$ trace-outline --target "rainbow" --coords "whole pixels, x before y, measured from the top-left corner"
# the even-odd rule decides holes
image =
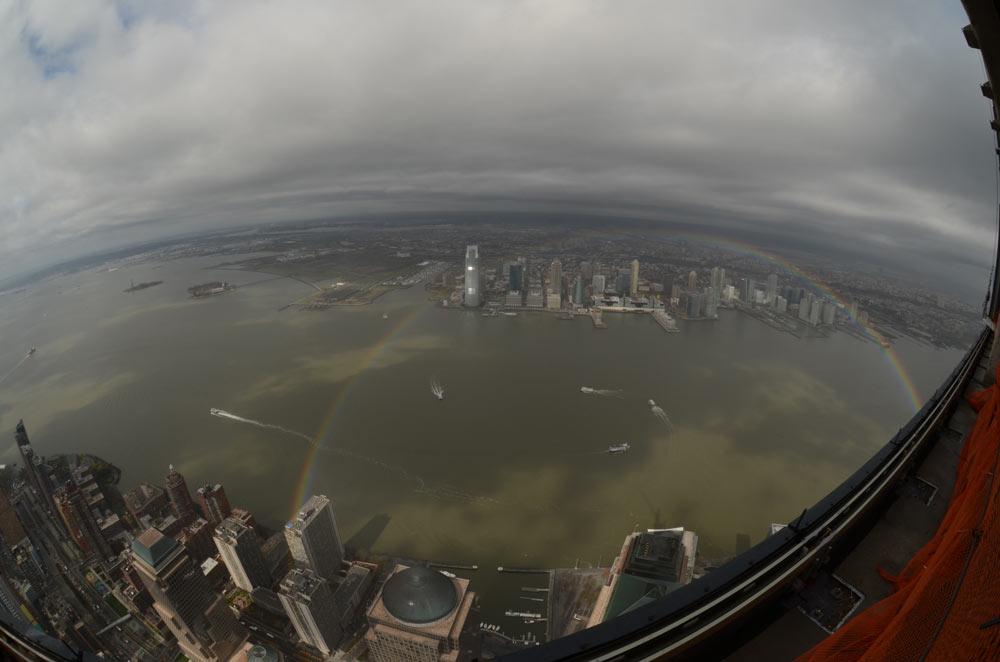
[[[368,369],[405,329],[409,326],[423,313],[433,307],[422,303],[415,310],[404,316],[387,331],[360,360],[357,373],[346,383],[332,403],[318,428],[303,464],[302,470],[294,491],[294,499],[289,520],[294,521],[300,507],[310,494],[314,475],[313,468],[317,454],[326,441],[344,405],[354,391]]]
[[[896,353],[885,341],[881,334],[868,323],[863,323],[856,315],[851,313],[849,303],[809,273],[787,261],[769,254],[749,245],[730,240],[722,240],[703,235],[685,233],[679,234],[665,231],[660,234],[676,239],[708,245],[751,257],[768,264],[800,280],[808,286],[842,307],[853,324],[876,343],[893,372],[898,376],[907,397],[915,413],[922,407],[923,401],[911,377]],[[352,394],[372,363],[422,314],[433,306],[422,304],[389,329],[362,359],[356,375],[342,388],[319,426],[312,445],[305,459],[295,490],[290,519],[294,520],[300,506],[310,493],[313,481],[315,460],[319,450],[326,441],[344,405]],[[618,235],[612,232],[605,233],[589,231],[585,235],[595,236]]]

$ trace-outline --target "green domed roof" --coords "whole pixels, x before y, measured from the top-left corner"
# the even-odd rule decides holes
[[[384,605],[391,615],[403,622],[414,624],[425,624],[439,620],[451,612],[457,604],[457,592],[455,586],[451,580],[437,571],[424,567],[412,567],[397,573],[388,580],[383,588],[382,599]]]

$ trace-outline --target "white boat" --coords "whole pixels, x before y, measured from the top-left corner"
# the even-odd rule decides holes
[[[210,410],[210,414],[218,416],[221,412],[222,410],[215,408],[211,408]]]
[[[584,386],[580,388],[581,392],[590,394],[595,392],[595,389],[588,387]]]
[[[654,407],[657,405],[653,399],[649,399],[648,402],[649,406]]]
[[[389,314],[387,313],[383,313],[382,318],[385,319],[389,319]]]
[[[608,452],[612,454],[624,453],[630,450],[630,444],[626,443],[614,445],[608,447]]]

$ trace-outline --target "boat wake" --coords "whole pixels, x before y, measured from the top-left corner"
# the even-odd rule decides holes
[[[655,417],[659,419],[667,425],[672,432],[673,428],[672,423],[662,408],[655,404],[654,400],[649,400],[651,407],[651,411]]]
[[[598,389],[584,386],[580,388],[581,393],[611,397],[617,397],[621,398],[623,392],[622,390]]]
[[[33,353],[34,352],[30,352],[19,361],[6,373],[0,378],[0,385],[10,376],[26,361],[30,358]]]
[[[439,400],[444,400],[444,393],[443,388],[436,378],[432,378],[430,384],[430,388],[433,395]]]

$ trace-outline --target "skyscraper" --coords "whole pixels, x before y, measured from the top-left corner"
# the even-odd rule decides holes
[[[549,278],[550,282],[548,291],[560,295],[562,291],[562,266],[560,260],[556,259],[551,263]]]
[[[523,287],[523,266],[519,264],[511,264],[509,269],[508,292],[521,292]]]
[[[183,476],[175,470],[171,463],[166,480],[166,489],[173,513],[186,527],[197,515],[195,506]]]
[[[311,570],[296,568],[291,570],[281,582],[278,593],[278,597],[301,640],[328,655],[335,650],[343,634],[340,625],[340,617],[334,597],[334,593],[329,584],[316,576]]]
[[[30,485],[38,493],[49,509],[55,510],[53,491],[47,476],[40,472],[38,466],[40,459],[35,455],[22,420],[19,420],[16,428],[15,437],[18,447]]]
[[[232,510],[222,485],[217,484],[215,485],[208,485],[198,488],[197,493],[204,517],[212,524],[217,524],[227,517],[228,517]]]
[[[696,292],[690,291],[687,294],[687,303],[686,312],[687,316],[693,318],[700,317],[701,298]]]
[[[717,312],[719,301],[719,291],[714,287],[709,287],[706,292],[705,314],[707,317],[714,318],[718,316]]]
[[[464,293],[464,305],[468,307],[478,307],[480,304],[480,264],[479,259],[478,246],[474,245],[467,245]]]
[[[70,535],[79,548],[86,554],[93,554],[102,559],[108,559],[112,554],[90,509],[84,494],[77,486],[68,482],[65,487],[59,489],[54,497],[56,508],[65,523]]]
[[[345,554],[344,549],[337,526],[332,505],[325,495],[313,495],[303,504],[294,521],[285,524],[285,536],[296,567],[311,570],[321,578],[332,580],[338,577]]]
[[[230,517],[222,521],[216,529],[213,538],[222,559],[234,583],[240,588],[249,592],[258,587],[270,588],[272,581],[267,562],[262,552],[259,541],[253,529],[243,522]]]
[[[580,274],[584,279],[586,281],[591,281],[595,273],[592,263],[588,261],[580,261]]]
[[[800,298],[799,303],[799,312],[798,316],[801,321],[807,322],[809,321],[814,295],[811,293]]]
[[[824,306],[828,304],[823,299],[814,299],[810,308],[809,324],[813,326],[819,325],[822,320],[822,313]]]
[[[179,543],[151,527],[132,543],[132,564],[154,601],[154,607],[164,622],[175,636],[182,650],[188,658],[201,662],[217,662],[229,660],[246,640],[246,633],[222,596],[213,591],[200,567],[192,561]]]
[[[689,292],[697,292],[697,273],[693,270],[688,274],[687,288]]]
[[[604,293],[606,284],[605,276],[601,274],[595,274],[593,278],[593,286],[596,294],[601,295]]]
[[[770,306],[775,306],[777,294],[777,274],[773,273],[768,275],[766,295],[765,303]]]
[[[367,612],[369,628],[365,635],[371,659],[375,662],[463,662],[479,658],[478,601],[474,593],[468,590],[469,580],[454,577],[450,578],[431,568],[397,565]]]
[[[639,262],[637,259],[633,259],[631,266],[630,289],[630,293],[631,297],[635,298],[638,292],[639,270]]]

